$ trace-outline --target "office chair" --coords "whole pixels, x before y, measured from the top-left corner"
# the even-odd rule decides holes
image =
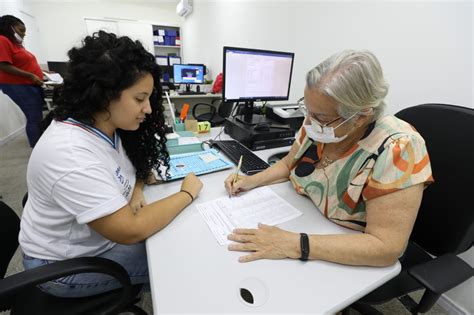
[[[441,104],[424,104],[404,109],[397,113],[397,117],[411,124],[422,136],[425,140],[435,181],[425,190],[417,218],[406,250],[400,261],[402,269],[400,274],[350,306],[363,314],[382,314],[369,305],[382,303],[397,297],[412,314],[428,312],[442,294],[469,279],[473,276],[473,268],[461,259],[455,256],[470,249],[474,240],[474,211],[471,199],[472,193],[472,181],[474,177],[474,143],[471,138],[474,133],[474,109],[457,106]],[[407,294],[422,289],[426,290],[417,305]]]
[[[222,124],[225,120],[231,114],[233,107],[234,103],[230,102],[226,102],[219,100],[212,100],[212,104],[206,103],[198,103],[193,107],[192,114],[194,118],[198,121],[208,121],[211,123],[211,127],[217,126]],[[197,114],[197,108],[208,107],[209,111],[201,114]],[[215,101],[220,101],[220,103],[217,107],[213,105]]]
[[[10,314],[94,314],[114,314],[127,311],[136,314],[147,314],[135,304],[138,300],[136,297],[143,285],[132,286],[126,270],[119,264],[111,260],[98,257],[84,257],[65,260],[31,269],[5,277],[6,270],[18,246],[18,234],[20,230],[20,220],[14,211],[2,201],[0,201],[0,234],[2,241],[2,255],[0,255],[0,311],[11,310]],[[115,278],[122,284],[122,288],[116,290],[93,296],[81,298],[60,298],[44,293],[36,285],[68,275],[86,273],[102,273],[107,274]]]

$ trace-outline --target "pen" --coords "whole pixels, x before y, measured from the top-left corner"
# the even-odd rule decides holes
[[[185,103],[187,104],[184,104],[182,109],[181,111],[180,118],[179,118],[181,122],[185,122],[184,121],[186,118],[189,108],[189,104]]]
[[[243,155],[241,155],[239,160],[237,168],[234,176],[233,183],[234,184],[236,183],[238,176],[238,174],[241,168],[243,157]]]
[[[233,182],[232,180],[232,184],[233,186],[236,182],[238,177],[238,174],[241,168],[243,157],[243,155],[240,156],[240,157],[236,171],[234,175]],[[229,193],[229,198],[231,198],[231,193]]]

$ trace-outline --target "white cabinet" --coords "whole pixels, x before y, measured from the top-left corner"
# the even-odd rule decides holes
[[[160,65],[162,72],[162,82],[173,82],[173,72],[172,65],[175,63],[184,63],[181,49],[182,39],[180,35],[180,29],[178,26],[162,25],[153,25],[153,35],[154,51],[156,62]]]
[[[181,42],[180,29],[178,26],[158,25],[153,25],[153,39],[156,55],[167,55],[165,56],[173,55],[181,57]]]

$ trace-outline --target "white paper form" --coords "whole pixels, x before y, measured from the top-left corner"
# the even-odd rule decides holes
[[[52,73],[44,72],[43,70],[43,73],[47,78],[49,81],[47,82],[58,83],[56,84],[61,84],[63,83],[63,79],[61,75],[58,73]]]
[[[231,198],[225,197],[196,205],[197,208],[204,220],[220,245],[230,244],[232,242],[227,239],[227,235],[231,233],[234,228],[256,228],[259,223],[270,225],[276,225],[293,219],[303,214],[278,195],[269,187],[261,187],[241,194],[241,196],[235,196]]]

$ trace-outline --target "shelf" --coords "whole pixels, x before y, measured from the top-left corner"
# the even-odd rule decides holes
[[[177,49],[181,48],[181,46],[177,46],[163,45],[156,45],[155,43],[154,47],[159,48],[173,48]]]

